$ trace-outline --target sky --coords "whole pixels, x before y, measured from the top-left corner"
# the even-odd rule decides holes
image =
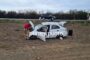
[[[12,11],[12,10],[17,11],[21,11],[30,10],[39,11],[46,12],[44,11],[55,12],[62,11],[66,11],[71,9],[71,10],[75,9],[80,10],[90,10],[90,0],[0,0],[0,10]]]

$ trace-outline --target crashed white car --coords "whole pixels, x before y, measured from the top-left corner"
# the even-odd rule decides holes
[[[63,39],[63,38],[68,36],[68,32],[67,28],[64,27],[64,24],[67,22],[42,22],[41,24],[37,25],[34,27],[34,24],[30,21],[31,26],[32,24],[33,30],[34,31],[29,32],[28,38],[30,39],[33,38],[38,38],[44,41],[46,41],[47,38],[57,38],[55,37],[62,39]]]

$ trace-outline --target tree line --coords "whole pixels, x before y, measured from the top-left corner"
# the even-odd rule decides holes
[[[89,14],[85,11],[81,10],[79,11],[75,10],[71,10],[65,13],[63,12],[51,13],[53,12],[42,13],[38,13],[35,11],[30,11],[22,12],[10,11],[6,11],[0,10],[0,18],[17,18],[30,19],[38,19],[42,14],[46,14],[49,15],[47,14],[53,15],[57,18],[55,19],[75,19],[76,20],[81,19],[85,20],[83,19],[88,19],[87,14]]]

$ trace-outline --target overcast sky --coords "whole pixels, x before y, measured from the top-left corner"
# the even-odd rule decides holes
[[[55,12],[60,11],[64,11],[72,9],[85,10],[89,10],[90,8],[90,0],[0,0],[0,10],[7,10],[5,11],[14,10],[16,11],[21,10],[29,10],[42,11],[50,11]]]

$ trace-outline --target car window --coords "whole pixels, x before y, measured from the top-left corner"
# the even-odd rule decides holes
[[[51,29],[59,29],[60,27],[56,25],[52,25]]]
[[[47,26],[43,26],[41,27],[36,31],[42,32],[46,32],[47,28]]]

